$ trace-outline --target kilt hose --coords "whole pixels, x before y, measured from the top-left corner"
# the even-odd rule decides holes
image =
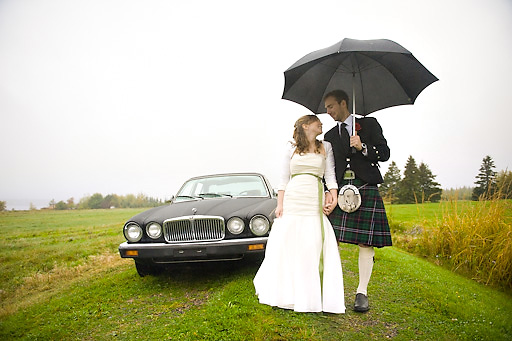
[[[337,240],[344,243],[359,244],[377,247],[392,246],[390,230],[383,202],[378,189],[377,185],[369,185],[358,179],[355,179],[350,182],[358,188],[361,196],[361,206],[355,212],[347,213],[341,210],[338,205],[328,217],[333,227]],[[344,181],[343,185],[349,184],[349,181]]]

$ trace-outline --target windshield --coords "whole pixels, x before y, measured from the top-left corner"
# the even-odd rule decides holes
[[[177,194],[174,201],[198,200],[217,197],[264,197],[269,195],[265,184],[263,178],[257,175],[230,175],[228,176],[216,176],[193,179],[186,182]]]

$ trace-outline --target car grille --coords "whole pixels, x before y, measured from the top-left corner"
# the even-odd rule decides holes
[[[222,217],[208,216],[191,216],[189,217],[182,217],[171,219],[164,221],[164,237],[166,241],[170,243],[177,242],[213,241],[224,239],[225,233],[224,220]]]

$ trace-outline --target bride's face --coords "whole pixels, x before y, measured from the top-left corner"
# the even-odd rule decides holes
[[[308,125],[307,126],[306,130],[308,130],[316,136],[322,134],[322,124],[320,120],[318,120],[313,122]]]

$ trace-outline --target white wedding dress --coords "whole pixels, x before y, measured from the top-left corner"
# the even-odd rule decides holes
[[[255,290],[260,303],[301,312],[318,312],[345,313],[343,277],[338,245],[331,225],[327,217],[322,213],[324,234],[322,238],[320,215],[320,202],[323,202],[323,184],[321,190],[322,199],[319,199],[318,177],[323,178],[326,165],[326,157],[320,154],[309,153],[302,155],[294,154],[289,161],[289,172],[293,175],[285,187],[282,217],[275,219],[269,237],[264,260],[254,279]],[[329,166],[334,168],[332,154],[328,154]],[[323,253],[323,275],[320,270],[321,253]],[[329,144],[325,151],[332,153]]]

